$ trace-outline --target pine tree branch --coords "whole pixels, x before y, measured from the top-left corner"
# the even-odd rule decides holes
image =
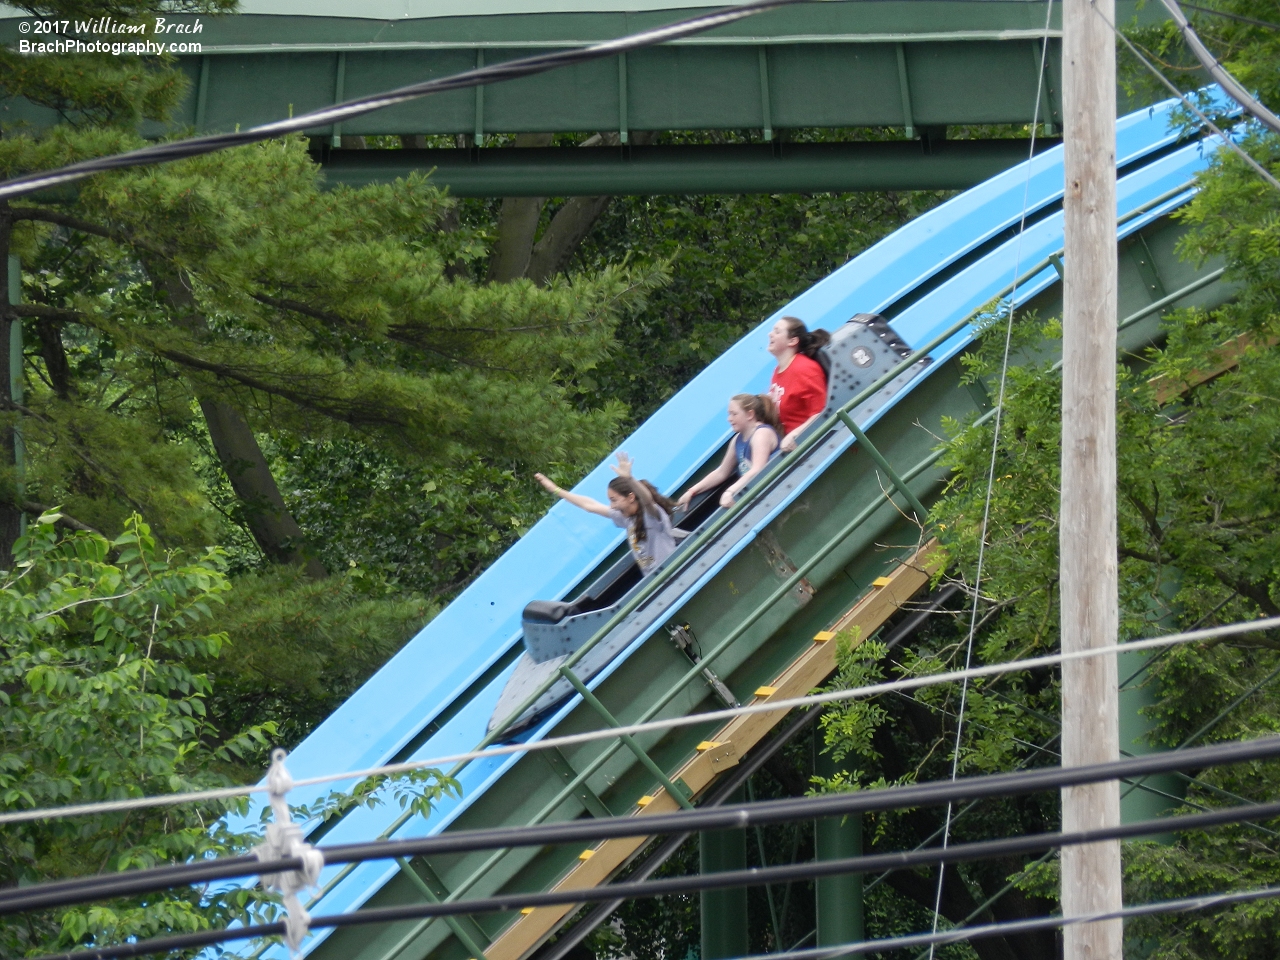
[[[124,230],[95,223],[49,209],[34,207],[15,207],[10,210],[13,221],[38,221],[66,227],[73,230],[98,236],[166,257],[172,257],[172,251],[139,238]]]
[[[87,315],[79,311],[38,304],[18,304],[7,307],[13,315],[77,323],[84,325],[90,325]]]
[[[81,439],[72,429],[68,447],[90,468],[109,481],[123,499],[130,504],[139,515],[146,517],[146,510],[129,493],[127,489],[112,472],[100,464],[83,448]],[[50,426],[58,426],[53,419],[33,409],[0,395],[0,409],[14,410],[25,416]]]
[[[354,424],[405,427],[409,425],[402,419],[383,415],[375,416],[371,412],[364,416],[357,415],[352,411],[320,403],[316,397],[255,376],[228,364],[206,359],[183,351],[148,343],[149,348],[158,355],[187,368],[213,374],[221,378],[262,393],[290,401],[300,407],[331,418]]]
[[[37,516],[50,513],[56,509],[58,514],[55,525],[64,526],[73,530],[104,536],[101,532],[64,512],[60,506],[56,508],[28,500],[20,504],[22,509]]]

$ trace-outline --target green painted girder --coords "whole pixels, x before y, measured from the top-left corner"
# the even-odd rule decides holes
[[[1029,122],[1035,108],[1041,41],[1049,37],[1049,79],[1041,93],[1040,118],[1059,122],[1060,30],[1057,6],[1048,31],[1044,29],[1046,6],[1038,0],[832,0],[776,10],[685,40],[516,81],[435,96],[313,131],[316,135],[441,134],[655,130],[761,129],[877,126],[906,127]],[[200,44],[200,53],[177,56],[191,83],[176,124],[202,132],[257,125],[345,100],[546,50],[579,46],[683,18],[699,10],[676,8],[635,12],[557,12],[380,20],[351,17],[242,14],[221,17],[170,15],[170,23],[201,24],[200,32],[172,37]],[[55,112],[20,99],[0,104],[0,123],[45,126],[56,121]],[[34,37],[19,32],[21,16],[0,18],[0,41],[12,46]],[[1157,19],[1153,4],[1138,12],[1136,0],[1121,0],[1119,18]]]
[[[709,581],[680,610],[680,621],[689,623],[705,653],[733,632],[788,578],[783,556],[799,567],[828,547],[833,535],[867,510],[871,514],[805,575],[814,592],[790,590],[717,658],[713,669],[740,696],[773,679],[882,576],[915,547],[920,534],[885,497],[885,483],[863,444],[853,445],[780,514],[755,541]],[[1129,321],[1119,335],[1122,351],[1134,351],[1162,337],[1160,310],[1143,312],[1171,297],[1164,309],[1186,306],[1210,307],[1227,301],[1235,289],[1220,279],[1216,262],[1197,266],[1178,259],[1174,247],[1185,228],[1166,217],[1147,226],[1120,246],[1119,317]],[[964,384],[958,359],[951,359],[922,382],[867,431],[870,441],[926,506],[939,494],[947,473],[935,462],[938,435],[945,435],[944,418],[963,421],[989,409],[984,391]],[[701,679],[679,688],[680,679],[690,676],[690,661],[671,643],[658,634],[635,650],[594,692],[616,719],[629,724],[666,696],[672,698],[657,716],[681,716],[719,706],[716,696]],[[591,813],[581,794],[566,786],[564,775],[548,776],[544,760],[528,755],[461,813],[449,830],[571,820]],[[430,857],[429,867],[450,899],[552,887],[577,861],[579,845]],[[464,960],[473,956],[444,922],[407,921],[374,928],[339,928],[309,955],[317,960]],[[623,812],[654,787],[653,777],[628,750],[609,740],[563,748],[563,760],[578,773],[598,764],[584,783],[602,807]],[[676,771],[713,729],[702,725],[636,738],[663,770]],[[398,875],[368,900],[369,907],[422,902],[422,894],[411,878]],[[601,728],[600,717],[581,702],[555,729],[555,736]],[[471,917],[477,937],[495,938],[512,918],[508,913]],[[1060,310],[1060,285],[1055,285],[1025,306],[1049,316]],[[1054,355],[1057,345],[1046,344],[1014,362]]]
[[[317,154],[330,181],[358,186],[374,182],[388,182],[413,172],[430,173],[433,181],[457,196],[537,196],[750,193],[968,188],[1028,158],[1028,143],[1025,139],[824,143],[665,146],[444,149],[321,149]],[[1060,139],[1037,140],[1038,149],[1056,145]]]

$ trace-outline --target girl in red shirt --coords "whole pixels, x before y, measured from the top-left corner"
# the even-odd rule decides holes
[[[769,332],[768,350],[778,361],[771,379],[770,394],[778,408],[779,417],[785,432],[780,445],[782,452],[790,452],[796,448],[796,437],[822,413],[827,403],[827,376],[816,358],[820,348],[830,341],[830,334],[824,330],[808,331],[804,323],[795,317],[782,317]]]

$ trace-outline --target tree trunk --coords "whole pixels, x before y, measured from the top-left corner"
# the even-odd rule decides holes
[[[9,375],[11,363],[10,349],[12,324],[22,322],[9,311],[8,284],[8,262],[12,224],[7,201],[0,201],[0,263],[4,268],[4,293],[0,300],[0,377],[2,381],[3,398],[7,405],[11,400]],[[18,502],[16,482],[13,486],[6,483],[4,493],[0,498],[0,569],[13,569],[13,547],[21,532],[22,511]],[[11,425],[0,429],[0,456],[5,470],[12,470],[15,462],[15,435]]]
[[[508,197],[503,200],[498,226],[498,238],[490,259],[487,280],[494,283],[508,282],[525,276],[542,210],[546,201],[546,197]],[[548,147],[552,141],[552,134],[518,134],[515,139],[514,147]]]
[[[61,400],[69,399],[71,387],[71,374],[61,332],[62,326],[60,321],[49,319],[41,319],[36,322],[36,330],[40,346],[40,353],[50,381],[56,394]]]
[[[221,466],[244,509],[245,519],[258,546],[272,562],[300,565],[312,579],[324,579],[329,573],[308,548],[303,530],[289,512],[251,427],[238,409],[206,387],[196,386],[198,401]],[[178,313],[174,321],[194,330],[207,326],[188,287],[177,278],[150,270],[154,282],[159,283]]]
[[[288,511],[266,460],[250,426],[237,408],[223,401],[201,394],[199,403],[220,462],[244,510],[245,518],[256,541],[266,556],[275,563],[302,565],[312,579],[323,579],[329,574],[318,559],[308,550],[304,533]]]
[[[579,245],[591,231],[612,201],[613,196],[571,197],[556,214],[533,249],[525,275],[539,285],[544,285],[556,274],[566,270]],[[615,133],[595,135],[579,145],[585,147],[619,145],[619,136]],[[648,145],[656,135],[650,131],[637,131],[630,134],[633,145]]]
[[[608,196],[570,198],[556,214],[531,252],[525,275],[539,285],[544,285],[555,275],[565,270],[578,247],[610,204],[613,198]]]

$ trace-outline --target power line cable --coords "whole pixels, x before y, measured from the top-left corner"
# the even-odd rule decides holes
[[[162,163],[198,156],[339,122],[431,95],[516,79],[648,47],[722,26],[772,9],[815,0],[757,0],[589,46],[517,59],[356,99],[289,118],[230,133],[215,134],[159,144],[120,154],[97,158],[0,182],[0,199],[8,199],[75,182],[101,172]]]
[[[1027,835],[933,849],[877,854],[811,863],[783,865],[585,888],[503,894],[466,900],[369,908],[358,912],[311,917],[310,928],[341,927],[387,923],[432,917],[498,912],[639,897],[653,897],[839,875],[1009,857],[1045,849],[1156,835],[1174,830],[1182,832],[1223,825],[1260,814],[1280,817],[1280,800],[1245,811],[1233,808],[1070,833]],[[224,929],[54,955],[61,960],[107,960],[281,934],[283,922]],[[38,960],[55,960],[52,955]]]
[[[1094,5],[1092,9],[1124,44],[1136,58],[1200,120],[1202,124],[1212,131],[1230,149],[1243,159],[1247,164],[1276,189],[1280,189],[1280,181],[1223,131],[1159,70],[1117,26]]]
[[[830,960],[837,957],[856,956],[907,948],[955,943],[978,939],[1055,929],[1068,925],[1190,911],[1257,901],[1280,896],[1280,886],[1163,901],[1140,905],[1105,914],[1078,915],[1068,918],[1053,916],[1027,920],[1009,921],[931,934],[918,934],[884,939],[739,958],[739,960]]]
[[[1047,767],[1013,773],[778,800],[644,816],[630,816],[446,833],[402,840],[383,840],[316,847],[327,865],[523,847],[577,844],[620,838],[730,829],[948,803],[956,800],[1030,794],[1065,787],[1175,771],[1280,758],[1280,735],[1076,767]],[[233,864],[215,861],[89,877],[4,891],[0,898],[0,915],[219,879],[300,869],[301,857],[245,863],[243,856]],[[1195,817],[1229,815],[1237,820],[1266,817],[1269,804],[1202,812]],[[595,899],[617,899],[626,895],[619,893]],[[1168,832],[1172,819],[1158,832]],[[454,900],[450,908],[468,902]]]
[[[1182,7],[1204,13],[1248,24],[1275,30],[1280,30],[1280,24],[1254,18],[1195,4],[1182,2]]]
[[[629,735],[660,732],[680,727],[723,722],[740,716],[781,712],[803,707],[871,697],[969,679],[993,677],[1013,672],[1054,667],[1073,660],[1124,652],[1137,652],[1256,631],[1280,629],[1280,617],[1271,617],[1127,642],[1113,646],[1040,656],[961,670],[891,681],[859,688],[749,704],[738,707],[660,719],[541,740],[507,744],[481,750],[294,780],[294,788],[364,779],[368,777],[395,774],[506,755],[554,749]],[[165,795],[0,813],[0,825],[225,799],[266,792],[265,783]]]
[[[1185,41],[1203,67],[1232,99],[1236,101],[1244,110],[1275,133],[1280,135],[1280,118],[1244,89],[1208,49],[1191,26],[1176,0],[1160,0],[1180,29]]]

